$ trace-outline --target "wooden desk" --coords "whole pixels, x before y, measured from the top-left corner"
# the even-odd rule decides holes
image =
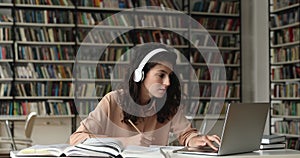
[[[195,155],[179,154],[173,153],[175,154],[171,154],[171,158],[222,158],[220,157],[229,158],[300,158],[300,151],[293,150],[287,149],[282,149],[278,150],[265,150],[257,151],[249,153],[239,154],[224,156],[213,156]],[[164,157],[160,154],[161,155],[152,154],[154,155],[144,154],[146,155],[141,154],[140,157],[139,156],[135,158],[144,158],[151,156],[149,157],[156,158],[162,158]],[[17,158],[15,155],[16,151],[12,151],[11,153],[10,151],[10,157],[13,158]],[[29,157],[21,157],[24,158],[31,158]]]

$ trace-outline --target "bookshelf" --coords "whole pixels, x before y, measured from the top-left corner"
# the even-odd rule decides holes
[[[13,99],[12,93],[13,77],[12,65],[13,61],[13,41],[14,39],[12,33],[13,26],[13,22],[11,14],[11,11],[13,6],[11,2],[7,1],[0,1],[0,32],[0,101],[3,107],[4,106],[10,106]]]
[[[37,111],[39,115],[43,116],[52,115],[57,115],[61,116],[65,115],[71,117],[74,113],[73,102],[74,96],[69,92],[72,87],[73,78],[71,73],[75,57],[75,46],[73,30],[74,30],[75,26],[73,14],[75,7],[70,1],[62,3],[58,3],[57,1],[50,1],[46,3],[39,1],[34,2],[30,1],[15,1],[13,12],[15,20],[14,29],[15,35],[14,50],[15,54],[14,63],[14,89],[16,93],[14,95],[14,106],[18,108],[17,115],[27,114],[27,111]]]
[[[123,55],[125,51],[139,44],[149,42],[161,42],[172,46],[181,52],[178,66],[183,74],[181,78],[185,84],[191,87],[182,86],[186,89],[196,89],[187,93],[192,101],[189,110],[195,115],[186,117],[196,120],[206,120],[205,114],[211,114],[208,120],[218,120],[223,118],[216,113],[223,113],[227,103],[234,102],[241,102],[241,51],[240,0],[226,1],[202,0],[163,0],[159,1],[141,0],[136,1],[126,0],[122,1],[112,0],[105,0],[100,3],[86,0],[72,1],[62,1],[53,0],[45,2],[41,1],[28,1],[16,0],[12,2],[0,1],[0,9],[5,8],[14,19],[9,22],[0,22],[0,28],[10,28],[12,36],[10,42],[0,40],[0,46],[6,45],[11,52],[11,58],[0,60],[1,67],[4,63],[11,66],[12,76],[4,79],[1,78],[0,83],[11,82],[11,88],[16,92],[4,97],[0,97],[0,99],[19,108],[27,106],[41,112],[40,116],[53,115],[59,117],[67,116],[72,118],[76,116],[83,118],[93,109],[101,98],[112,89],[111,84],[118,85],[122,78],[129,57]],[[60,107],[67,107],[63,113],[57,113],[47,106]],[[191,20],[185,18],[191,16],[195,25],[191,26]],[[191,79],[184,77],[191,75],[196,78]],[[73,130],[77,128],[75,124]]]
[[[192,26],[190,28],[193,44],[190,48],[190,61],[195,71],[197,79],[191,81],[199,83],[200,95],[192,98],[192,102],[189,111],[197,111],[195,117],[189,116],[191,119],[203,121],[207,121],[207,127],[197,127],[200,128],[208,128],[201,130],[215,134],[220,134],[221,129],[214,125],[217,124],[221,125],[224,118],[225,110],[228,104],[232,102],[241,102],[241,31],[240,23],[241,19],[240,10],[241,3],[239,0],[233,1],[209,1],[193,0],[188,2],[189,10],[189,14],[195,21],[203,25],[199,28]],[[209,126],[215,126],[215,130]]]
[[[299,16],[300,4],[300,0],[286,0],[282,1],[276,0],[271,0],[269,3],[269,22],[270,54],[270,98],[272,107],[271,112],[271,134],[285,135],[287,138],[287,148],[290,148],[300,150],[300,134],[298,130],[300,125],[300,104],[299,100],[300,96],[299,94],[300,64],[299,52],[300,38],[300,20]]]
[[[101,98],[107,93],[112,90],[112,85],[117,85],[125,74],[125,68],[129,61],[123,55],[127,50],[134,46],[129,30],[133,29],[133,23],[131,18],[133,5],[131,1],[126,0],[121,2],[115,1],[102,1],[100,4],[82,0],[76,4],[76,18],[77,16],[76,30],[77,34],[76,39],[77,50],[76,65],[75,69],[76,73],[75,77],[77,82],[75,82],[78,93],[75,96],[76,107],[79,117],[77,117],[78,122],[87,116],[89,112],[95,108]]]

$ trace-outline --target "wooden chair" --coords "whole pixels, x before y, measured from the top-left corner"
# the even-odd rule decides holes
[[[28,114],[25,121],[24,134],[25,137],[20,138],[16,137],[13,136],[10,129],[10,124],[9,120],[7,120],[5,121],[5,125],[8,137],[1,137],[0,139],[0,143],[4,143],[9,144],[11,145],[11,149],[14,150],[18,150],[17,144],[18,145],[24,145],[27,147],[31,146],[32,145],[32,141],[31,136],[34,125],[35,118],[37,117],[37,113],[36,112],[32,112]]]

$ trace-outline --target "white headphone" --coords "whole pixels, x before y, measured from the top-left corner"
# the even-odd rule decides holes
[[[143,59],[136,70],[134,72],[134,77],[133,79],[135,82],[139,82],[143,80],[144,78],[144,72],[142,71],[147,62],[151,59],[150,58],[154,56],[155,54],[165,51],[167,52],[167,50],[162,48],[158,48],[156,49],[155,49],[148,53]]]

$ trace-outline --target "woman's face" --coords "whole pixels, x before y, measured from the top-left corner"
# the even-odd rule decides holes
[[[162,98],[165,94],[167,90],[167,89],[170,85],[170,79],[169,77],[172,72],[173,72],[173,68],[171,64],[168,62],[159,62],[159,63],[149,70],[150,71],[146,74],[144,81],[143,79],[142,88],[142,95],[145,100],[149,99],[153,97]]]

